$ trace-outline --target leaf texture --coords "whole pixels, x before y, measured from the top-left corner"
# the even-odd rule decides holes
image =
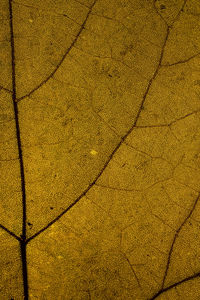
[[[1,272],[0,299],[86,300],[92,299],[177,300],[181,299],[196,300],[200,298],[200,240],[199,235],[200,207],[200,118],[200,18],[200,5],[194,0],[161,1],[133,0],[72,0],[66,1],[40,0],[2,0],[0,8],[0,135],[0,208],[1,212],[0,229]]]

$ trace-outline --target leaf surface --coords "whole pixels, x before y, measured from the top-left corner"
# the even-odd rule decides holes
[[[1,241],[1,272],[0,299],[139,299],[199,299],[200,253],[199,225],[200,215],[199,201],[200,193],[200,133],[199,129],[200,95],[199,73],[200,69],[200,23],[199,19],[200,7],[195,0],[174,1],[116,0],[76,1],[2,0],[0,24],[0,63],[2,70],[0,74],[0,139],[1,207],[0,235]]]

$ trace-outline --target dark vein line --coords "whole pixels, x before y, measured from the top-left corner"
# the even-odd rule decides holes
[[[90,7],[80,1],[76,0],[74,1],[76,2],[83,6],[87,8],[88,8]]]
[[[188,281],[193,280],[196,278],[200,277],[200,272],[199,272],[197,273],[196,273],[193,275],[186,278],[184,278],[184,279],[169,286],[158,291],[155,295],[148,299],[149,300],[153,300],[160,296],[162,294],[168,291],[173,288],[177,287],[177,286],[182,284],[183,283]]]
[[[161,289],[163,289],[168,272],[171,260],[171,258],[173,251],[174,246],[177,238],[181,230],[185,224],[192,214],[195,209],[195,208],[200,197],[200,193],[199,193],[189,213],[187,216],[176,231],[175,236],[174,234],[174,238],[171,245],[168,255],[167,263],[166,266],[165,271],[162,282]]]
[[[23,4],[25,3],[20,3],[16,1],[13,1],[14,3],[19,5],[20,7],[20,5],[24,7],[29,7],[27,8],[35,9],[39,11],[45,12],[47,16],[48,15],[59,16],[65,17],[70,20],[76,24],[80,26],[81,26],[83,25],[79,23],[75,20],[66,14],[57,12],[56,13],[54,9],[53,11],[51,10],[47,10],[46,8],[36,7],[31,5]]]
[[[26,4],[18,2],[18,1],[13,0],[13,3],[26,7],[27,7],[40,10],[46,10],[39,7]],[[87,6],[80,2],[76,0],[74,1],[76,2],[83,6],[84,7],[89,8],[91,7]],[[53,12],[55,13],[54,9]],[[46,11],[48,12],[47,9]]]
[[[26,250],[26,245],[25,240],[21,240],[20,245],[21,252],[22,266],[23,279],[24,291],[24,300],[28,300],[29,299],[28,290],[28,284],[27,267]]]
[[[143,97],[143,100],[141,104],[135,120],[134,124],[126,135],[126,137],[131,133],[134,127],[136,127],[137,122],[141,112],[143,108],[144,102],[145,102],[151,86],[152,84],[152,83],[156,77],[161,66],[161,62],[163,57],[165,47],[169,34],[169,27],[167,27],[166,34],[163,46],[161,52],[157,67],[153,75],[148,84],[147,88]]]
[[[198,110],[196,110],[185,115],[178,118],[174,120],[169,123],[164,124],[152,125],[137,126],[136,128],[139,128],[137,129],[142,128],[140,129],[145,128],[153,128],[166,127],[170,127],[177,122],[185,119],[193,115],[198,113],[199,112],[200,112],[199,108]]]
[[[1,228],[7,232],[7,233],[15,238],[19,241],[21,241],[21,238],[19,237],[14,233],[8,229],[4,226],[0,224],[0,228]]]
[[[136,191],[140,191],[142,190],[136,189],[129,189],[117,187],[110,186],[108,185],[96,184],[97,187],[100,187],[113,190],[121,191],[130,192]]]
[[[184,10],[187,0],[183,0],[183,2],[182,6],[177,15],[173,23],[173,24],[177,21],[180,16],[180,15]]]
[[[43,232],[58,220],[74,206],[78,203],[81,198],[86,195],[86,194],[93,186],[102,174],[110,162],[117,151],[123,143],[125,140],[132,132],[136,126],[140,115],[143,108],[144,103],[147,97],[148,93],[153,81],[157,75],[159,70],[161,66],[161,62],[163,57],[164,51],[165,46],[168,38],[169,32],[169,28],[167,28],[166,32],[166,36],[162,47],[160,57],[158,61],[158,64],[154,73],[148,84],[139,108],[134,122],[130,129],[127,132],[121,139],[120,141],[115,148],[102,168],[95,178],[88,186],[78,198],[73,202],[59,215],[44,227],[26,240],[26,243],[30,242],[30,241]]]
[[[175,22],[179,19],[181,12],[185,11],[184,10],[184,8],[186,4],[187,0],[183,0],[183,2],[182,6],[179,11],[175,18],[174,19],[171,25],[168,24],[164,17],[159,11],[156,6],[156,4],[157,0],[154,0],[153,4],[154,8],[158,14],[167,26],[172,27]]]
[[[131,270],[132,270],[133,273],[137,282],[139,287],[142,288],[140,282],[136,273],[134,269],[132,264],[131,263],[129,259],[126,255],[124,252],[124,254],[125,258],[129,265]]]
[[[23,213],[22,228],[22,232],[20,244],[21,246],[21,253],[22,265],[23,273],[24,293],[24,300],[28,300],[28,292],[27,271],[26,250],[26,246],[25,242],[26,238],[26,202],[25,183],[24,168],[22,150],[19,121],[18,110],[18,106],[16,100],[16,83],[15,62],[15,53],[14,36],[13,21],[12,0],[9,0],[9,5],[10,25],[11,47],[12,69],[12,84],[13,90],[12,97],[14,110],[16,129],[16,135],[18,148],[19,158],[20,167],[21,181],[22,204]]]
[[[7,88],[6,88],[2,86],[0,86],[0,90],[3,90],[7,92],[12,93],[12,91]]]
[[[162,67],[169,67],[177,65],[186,63],[193,59],[194,58],[195,58],[200,55],[200,53],[196,53],[198,54],[194,54],[194,55],[183,60],[178,61],[170,64],[171,63],[162,64]]]
[[[73,47],[74,45],[77,41],[79,37],[82,32],[90,14],[97,0],[95,0],[91,7],[90,8],[83,23],[82,24],[75,38],[70,46],[66,51],[62,58],[58,64],[55,68],[46,79],[42,81],[39,85],[27,94],[15,100],[18,102],[27,97],[28,97],[43,85],[51,78],[53,77],[53,76],[59,68],[65,59],[67,55]]]
[[[22,233],[22,237],[26,240],[26,202],[25,183],[24,168],[22,150],[21,140],[19,122],[18,110],[18,106],[16,100],[16,86],[15,77],[16,79],[15,70],[15,55],[14,40],[13,21],[12,4],[12,0],[9,0],[10,20],[11,47],[12,63],[12,78],[13,92],[12,96],[14,109],[15,120],[16,128],[16,133],[17,141],[19,156],[20,167],[21,181],[22,202],[23,212]]]
[[[156,4],[157,0],[154,0],[153,5],[153,6],[155,10],[161,18],[166,25],[168,26],[168,25],[165,19],[159,11],[156,6]]]

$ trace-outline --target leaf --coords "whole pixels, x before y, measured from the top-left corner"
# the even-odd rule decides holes
[[[0,61],[1,66],[0,81],[0,125],[1,219],[0,224],[1,248],[1,268],[0,299],[7,299],[141,299],[199,299],[200,255],[199,222],[200,218],[199,198],[200,194],[200,140],[199,121],[200,105],[199,73],[200,33],[200,5],[194,0],[171,1],[122,0],[75,0],[65,1],[1,0]]]

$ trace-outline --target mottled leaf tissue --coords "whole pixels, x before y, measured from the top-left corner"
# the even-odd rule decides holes
[[[0,300],[7,300],[116,300],[200,300],[200,1],[193,0],[1,0],[0,7]]]

